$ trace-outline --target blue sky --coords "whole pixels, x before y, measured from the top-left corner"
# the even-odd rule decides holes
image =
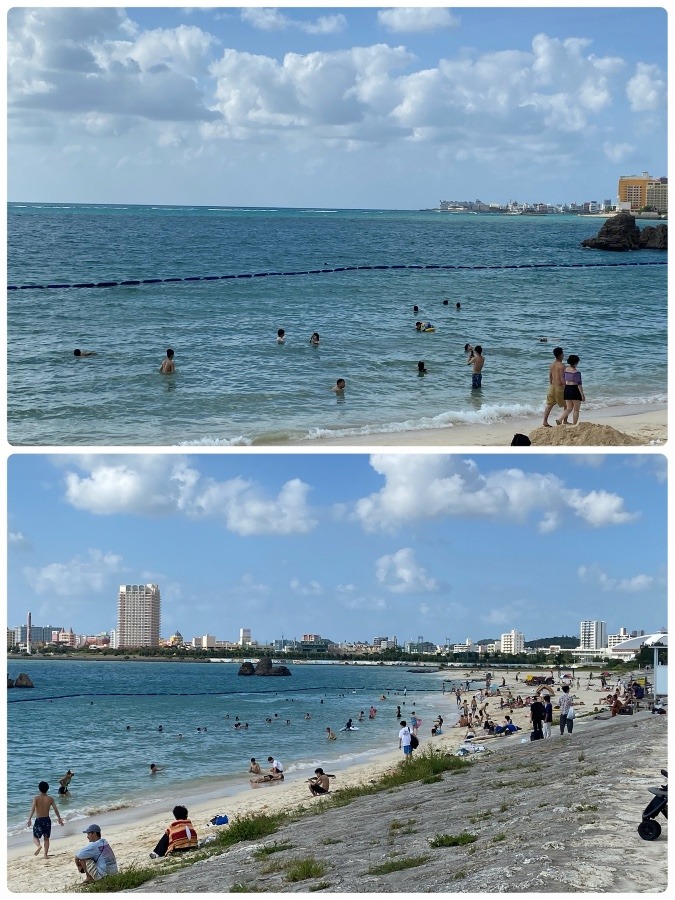
[[[324,7],[14,8],[8,16],[8,194],[11,201],[85,202],[427,209],[442,199],[481,199],[488,202],[563,202],[616,199],[618,175],[648,171],[655,176],[667,175],[666,70],[667,28],[664,8],[613,5],[609,7],[516,8]]]
[[[8,625],[23,624],[30,609],[35,625],[60,625],[85,634],[114,628],[119,584],[157,581],[162,593],[162,636],[179,630],[187,640],[207,632],[229,641],[237,638],[240,627],[251,627],[254,639],[294,638],[310,631],[338,641],[396,635],[400,642],[418,637],[440,643],[495,637],[516,627],[528,639],[564,633],[577,635],[581,618],[606,620],[610,634],[622,627],[650,632],[666,626],[666,466],[662,455],[454,455],[274,454],[249,452],[217,455],[12,455],[8,467]]]

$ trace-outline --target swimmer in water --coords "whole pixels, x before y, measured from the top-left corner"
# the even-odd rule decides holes
[[[329,389],[339,395],[343,395],[346,386],[346,382],[344,378],[338,378],[335,385]]]
[[[92,356],[97,355],[95,351],[91,351],[78,349],[74,349],[73,354],[75,357],[88,357]]]
[[[281,328],[279,328],[277,332],[277,344],[281,344],[285,342],[285,330]]]
[[[173,349],[169,348],[166,352],[166,358],[162,362],[158,371],[162,374],[171,374],[175,372],[174,353]]]
[[[314,346],[318,346],[320,342],[320,337],[318,332],[314,332],[311,336],[310,339],[310,343]]]
[[[424,376],[423,375],[428,373],[428,371],[425,367],[424,361],[419,361],[417,365],[418,375]]]

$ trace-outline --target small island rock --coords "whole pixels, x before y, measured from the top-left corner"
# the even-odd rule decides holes
[[[280,676],[289,676],[292,674],[286,666],[273,666],[271,658],[267,657],[262,657],[255,666],[249,662],[243,663],[238,673],[240,675]]]
[[[585,248],[619,252],[647,249],[667,250],[667,226],[664,224],[656,226],[648,226],[643,229],[638,227],[634,216],[626,211],[608,218],[598,233],[596,237],[584,239],[581,243]]]
[[[24,673],[20,673],[14,682],[14,688],[34,688],[34,684],[28,675]]]

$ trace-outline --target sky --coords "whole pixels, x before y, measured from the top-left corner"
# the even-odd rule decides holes
[[[494,638],[515,628],[529,640],[563,634],[578,636],[581,619],[606,620],[609,633],[643,628],[648,634],[666,627],[666,460],[660,454],[487,454],[483,455],[247,453],[200,455],[154,454],[120,455],[14,454],[8,463],[8,625],[23,624],[31,610],[33,625],[72,627],[76,633],[93,634],[116,627],[117,594],[122,583],[158,583],[161,593],[161,635],[169,638],[177,629],[186,640],[208,633],[220,640],[237,640],[241,627],[250,627],[253,639],[263,642],[314,633],[338,642],[397,636],[399,643],[420,638],[439,644]]]
[[[646,171],[656,177],[667,175],[666,68],[667,26],[665,9],[615,3],[610,7],[314,7],[13,8],[8,13],[8,199],[15,202],[68,202],[407,209],[434,208],[442,199],[555,203],[616,200],[618,176]]]

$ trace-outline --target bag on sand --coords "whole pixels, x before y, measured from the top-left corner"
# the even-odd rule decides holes
[[[410,745],[413,751],[419,747],[419,740],[418,738],[415,734],[411,732],[410,735]]]
[[[543,739],[543,735],[541,732],[537,731],[532,731],[530,735],[530,741],[534,741],[539,739]]]

